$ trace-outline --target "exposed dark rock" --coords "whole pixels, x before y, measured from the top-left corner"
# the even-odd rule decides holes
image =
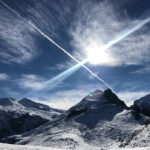
[[[87,112],[87,108],[82,108],[84,109],[76,110],[71,110],[67,117],[68,118],[74,117],[79,115],[85,112]]]
[[[150,117],[150,95],[146,95],[148,96],[145,96],[139,99],[134,101],[134,103],[131,107],[131,109],[132,109],[137,112],[145,115],[146,116]]]
[[[106,97],[109,101],[110,103],[120,105],[118,106],[122,106],[122,107],[127,109],[128,108],[125,103],[121,100],[109,89],[108,89],[104,91],[104,97]]]

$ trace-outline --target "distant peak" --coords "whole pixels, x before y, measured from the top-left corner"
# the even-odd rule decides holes
[[[23,99],[19,100],[19,102],[33,102],[33,103],[35,102],[30,99],[26,98],[21,98]]]
[[[19,103],[23,105],[27,105],[25,106],[29,105],[30,106],[34,105],[38,105],[39,104],[40,106],[40,103],[38,103],[32,100],[27,98],[22,98],[24,99],[19,100]]]
[[[50,110],[50,107],[47,105],[33,101],[33,100],[26,98],[24,98],[20,100],[19,103],[23,105],[25,107],[30,108],[34,108],[42,110]]]
[[[24,99],[19,100],[19,103],[23,105],[24,106],[32,106],[36,104],[36,102],[32,101],[33,100],[26,98],[22,98]]]
[[[0,105],[5,106],[12,105],[14,103],[15,99],[8,97],[4,97],[6,98],[0,98]]]

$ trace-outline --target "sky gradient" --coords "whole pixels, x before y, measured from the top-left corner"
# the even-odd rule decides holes
[[[103,83],[99,81],[83,68],[79,66],[72,68],[77,63],[69,57],[53,44],[45,38],[30,25],[30,23],[34,25],[60,45],[63,48],[80,61],[83,61],[89,54],[93,56],[94,60],[85,63],[85,65],[111,86],[124,101],[129,103],[136,99],[149,93],[150,83],[149,74],[150,76],[150,36],[149,32],[150,24],[148,20],[147,23],[141,26],[131,34],[111,46],[102,53],[102,48],[113,40],[125,34],[130,30],[135,28],[135,26],[139,25],[150,16],[150,2],[146,0],[125,0],[121,2],[120,0],[71,0],[25,0],[15,0],[11,1],[7,0],[3,0],[7,5],[20,15],[20,16],[13,13],[0,2],[0,75],[0,97],[11,97],[18,100],[25,97],[48,104],[52,107],[66,109],[80,101],[87,94],[97,89],[106,89]]]

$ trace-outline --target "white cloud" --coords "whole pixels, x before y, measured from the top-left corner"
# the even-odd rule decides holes
[[[9,79],[9,76],[5,73],[0,73],[0,80],[5,80]]]
[[[37,101],[48,105],[55,108],[60,109],[68,109],[73,106],[79,102],[87,95],[91,92],[97,89],[102,89],[102,87],[98,84],[84,84],[86,85],[81,85],[76,87],[76,88],[68,90],[64,90],[53,93],[47,93],[44,95],[41,94],[41,93],[37,95],[37,93],[34,97],[34,95],[30,97],[28,98],[30,98]]]
[[[146,66],[144,67],[139,69],[131,73],[136,74],[141,74],[150,73],[150,66]]]
[[[66,61],[62,63],[56,64],[55,66],[51,67],[44,68],[47,70],[53,71],[60,70],[60,71],[68,69],[72,67],[76,64],[77,64],[75,61],[71,60],[70,61]]]
[[[100,47],[104,45],[119,35],[121,36],[122,31],[126,30],[131,25],[132,25],[135,20],[131,19],[130,19],[125,10],[117,8],[113,5],[111,1],[105,1],[98,3],[94,4],[94,2],[89,1],[86,3],[81,3],[81,5],[78,10],[76,15],[76,19],[73,28],[71,28],[71,34],[73,38],[72,43],[76,50],[74,54],[75,56],[77,53],[81,54],[81,59],[85,58],[86,55],[87,57],[87,51],[92,50],[90,51],[94,51],[92,48],[95,48],[91,45],[96,45],[96,46],[101,52]],[[149,62],[150,52],[149,53],[150,39],[150,35],[148,30],[145,26],[138,31],[124,39],[120,42],[107,50],[106,51],[110,58],[111,62],[109,61],[108,63],[102,64],[105,65],[112,66],[116,66],[136,64],[143,64]],[[142,20],[138,20],[140,24],[140,22]],[[99,56],[99,59],[101,59],[101,56]],[[97,65],[102,65],[101,63]],[[98,54],[97,52],[97,56],[98,58]]]
[[[131,105],[134,101],[135,100],[136,100],[142,97],[148,95],[146,94],[150,94],[150,90],[149,92],[147,91],[132,91],[134,92],[129,91],[125,91],[123,92],[119,92],[118,95],[120,99],[124,100],[127,104],[127,105]]]
[[[54,94],[48,96],[44,96],[43,99],[45,100],[40,99],[36,97],[31,97],[31,99],[35,100],[48,105],[54,108],[61,109],[67,109],[71,107],[81,101],[82,98],[87,95],[87,92],[86,91],[78,90],[65,90],[63,91],[57,92]]]
[[[45,79],[37,75],[31,74],[26,74],[22,75],[22,77],[16,81],[20,88],[28,89],[29,91],[29,89],[32,90],[37,90],[42,88],[44,83],[45,83]]]
[[[12,97],[12,98],[16,97],[20,95],[20,93],[14,90],[12,89],[14,88],[6,87],[2,87],[4,88],[0,89],[6,93],[6,97]]]
[[[68,7],[71,3],[70,1],[59,1],[59,5],[57,2],[53,1],[53,4],[51,1],[43,0],[40,2],[36,2],[34,3],[34,7],[30,5],[29,4],[26,10],[28,12],[29,16],[34,23],[44,32],[46,32],[47,35],[53,36],[57,36],[58,39],[60,37],[58,36],[57,35],[57,31],[60,30],[60,27],[63,28],[67,26],[70,20],[67,18],[70,18],[66,16],[71,15],[71,9],[72,8]],[[40,23],[39,25],[39,21],[40,19]]]

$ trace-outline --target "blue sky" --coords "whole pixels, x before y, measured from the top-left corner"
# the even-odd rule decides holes
[[[50,105],[57,108],[62,108],[66,109],[80,101],[88,93],[97,89],[105,89],[106,87],[82,67],[62,74],[61,73],[77,64],[76,62],[69,57],[53,44],[45,38],[30,25],[29,21],[70,53],[76,58],[81,61],[92,55],[92,60],[84,64],[110,85],[122,99],[129,103],[134,100],[149,93],[150,83],[149,74],[150,76],[150,49],[150,29],[149,31],[150,23],[149,22],[145,24],[137,30],[114,45],[108,48],[103,54],[101,48],[115,38],[120,36],[125,32],[136,25],[141,23],[145,19],[149,18],[150,2],[147,0],[126,0],[122,1],[118,0],[52,0],[12,0],[3,0],[6,4],[21,16],[16,15],[0,2],[0,74],[0,97],[12,97],[18,100],[24,97],[28,97],[33,99]]]

